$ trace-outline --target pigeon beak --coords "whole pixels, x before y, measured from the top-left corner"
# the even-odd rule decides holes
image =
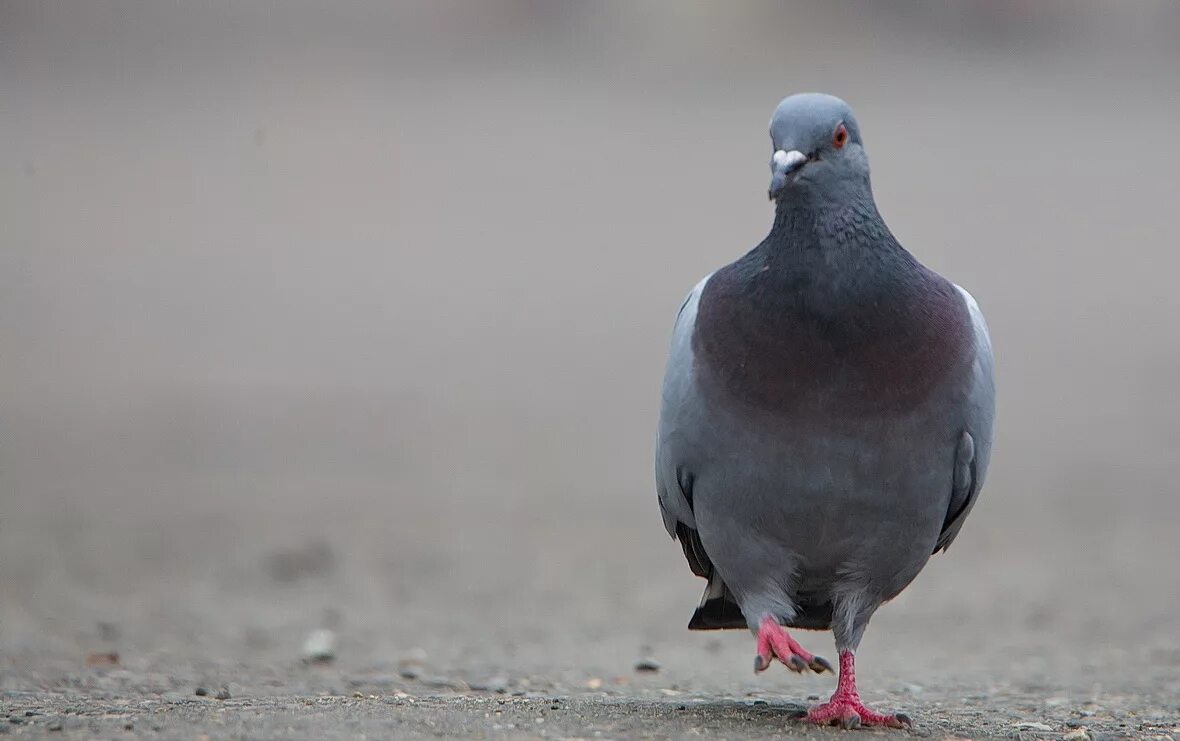
[[[785,186],[790,175],[797,171],[808,161],[808,157],[798,150],[786,151],[781,149],[774,152],[771,163],[772,178],[768,193],[770,200],[776,199]]]

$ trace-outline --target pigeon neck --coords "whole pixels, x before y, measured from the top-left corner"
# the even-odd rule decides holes
[[[821,248],[850,247],[858,243],[879,244],[883,241],[892,241],[891,236],[870,194],[865,194],[841,201],[779,200],[776,205],[775,218],[767,241],[777,246],[800,249],[810,246]]]

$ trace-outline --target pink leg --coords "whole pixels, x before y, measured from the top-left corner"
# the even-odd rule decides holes
[[[771,616],[765,616],[762,621],[757,638],[757,653],[754,664],[755,671],[760,672],[769,667],[774,658],[778,658],[791,670],[798,673],[810,668],[815,672],[832,671],[832,667],[825,659],[815,656],[807,651],[796,641]]]
[[[910,718],[903,714],[888,715],[871,710],[862,703],[856,686],[855,673],[855,663],[853,651],[840,651],[840,669],[837,689],[828,702],[814,706],[801,718],[812,723],[824,725],[829,724],[839,724],[848,730],[862,725],[876,726],[887,726],[897,728],[912,726]]]

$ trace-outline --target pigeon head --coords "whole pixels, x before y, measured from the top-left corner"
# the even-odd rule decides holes
[[[772,175],[768,197],[776,202],[815,206],[828,202],[842,202],[871,196],[868,159],[864,150],[859,126],[849,105],[839,98],[825,94],[807,93],[788,96],[775,109],[770,124],[773,153],[770,165]]]

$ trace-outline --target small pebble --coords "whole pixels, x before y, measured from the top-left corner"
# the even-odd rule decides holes
[[[203,697],[208,695],[209,693],[208,689],[204,687],[196,687],[194,695]]]
[[[508,686],[508,678],[501,675],[497,675],[487,679],[473,682],[469,685],[472,690],[495,692],[501,694],[506,693]]]
[[[647,673],[653,673],[658,672],[661,668],[660,662],[650,656],[645,658],[641,659],[635,664],[634,669],[636,672]]]
[[[420,668],[413,666],[404,666],[399,671],[399,675],[403,678],[413,680],[418,678],[421,674]]]
[[[1052,727],[1044,723],[1036,722],[1021,722],[1019,723],[1012,724],[1012,727],[1021,730],[1049,731],[1053,730]]]
[[[1088,741],[1090,737],[1088,732],[1083,729],[1077,729],[1066,734],[1062,737],[1064,741]]]
[[[310,633],[303,644],[302,653],[303,661],[307,663],[329,663],[335,659],[337,639],[335,632],[328,629],[317,629]]]
[[[64,726],[62,720],[53,720],[47,726],[48,731],[62,731]]]
[[[592,678],[586,681],[586,686],[588,689],[595,690],[602,688],[603,681],[599,678]]]
[[[217,692],[214,699],[221,700],[227,700],[231,698],[231,694],[227,686],[222,686]]]

